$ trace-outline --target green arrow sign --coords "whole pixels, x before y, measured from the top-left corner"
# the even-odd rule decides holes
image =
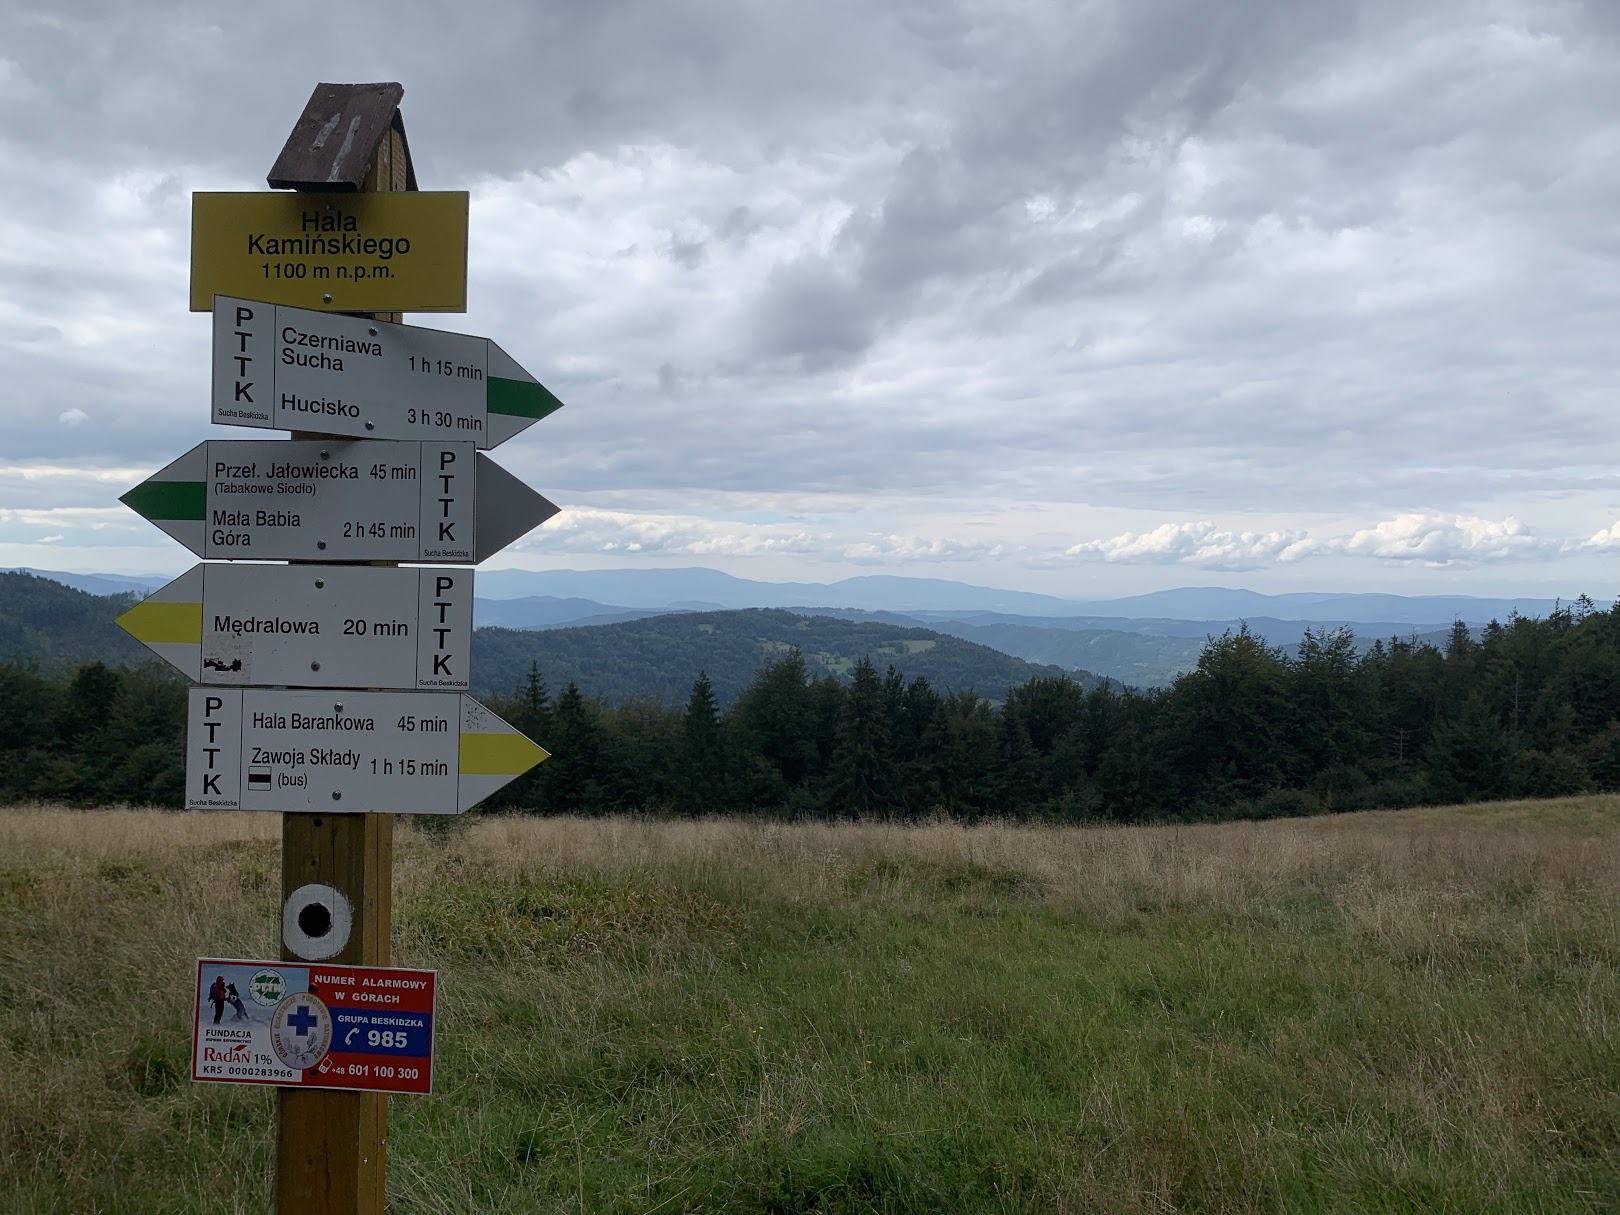
[[[494,342],[485,338],[223,296],[214,299],[212,420],[219,424],[308,431],[374,439],[470,441],[480,448],[492,448],[561,407],[561,402]]]
[[[273,560],[365,561],[459,564],[479,563],[555,515],[559,509],[466,442],[212,440],[200,444],[121,497],[123,502],[201,557]]]

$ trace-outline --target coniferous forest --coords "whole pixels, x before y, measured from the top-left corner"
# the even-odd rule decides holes
[[[1620,606],[1601,612],[1585,598],[1544,618],[1491,623],[1477,639],[1459,623],[1444,646],[1390,639],[1360,652],[1349,630],[1309,633],[1293,653],[1271,648],[1244,629],[1209,639],[1195,668],[1165,690],[1087,689],[1063,677],[1038,677],[1008,689],[945,689],[860,660],[848,680],[812,676],[797,651],[763,665],[735,702],[722,708],[706,675],[697,675],[684,706],[635,700],[609,707],[572,682],[553,689],[537,667],[489,706],[552,752],[552,758],[484,804],[485,812],[823,817],[1004,817],[1057,822],[1187,820],[1274,816],[1620,788]],[[158,669],[90,664],[56,677],[14,663],[0,668],[0,796],[5,799],[179,806],[182,800],[185,686]]]

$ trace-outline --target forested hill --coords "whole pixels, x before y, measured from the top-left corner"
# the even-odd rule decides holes
[[[100,661],[115,665],[141,664],[156,657],[112,622],[141,597],[135,594],[100,596],[76,590],[53,580],[22,572],[0,574],[0,662],[16,662],[50,672],[71,670],[85,662]]]
[[[867,655],[880,672],[892,665],[908,679],[922,677],[939,690],[973,690],[990,700],[1002,701],[1008,688],[1042,675],[1065,675],[1090,690],[1106,682],[1092,673],[1032,664],[990,648],[922,628],[797,614],[779,608],[665,615],[610,624],[540,631],[482,628],[474,637],[474,693],[509,691],[525,678],[533,664],[553,689],[574,681],[591,696],[613,704],[646,695],[674,705],[685,701],[700,670],[707,673],[721,705],[733,703],[762,666],[798,648],[811,675],[849,676],[857,660]]]
[[[773,613],[720,613],[698,625],[757,618],[742,634],[741,654],[772,653],[733,704],[721,709],[708,682],[697,680],[684,703],[611,702],[587,672],[570,673],[554,659],[514,689],[485,695],[489,708],[550,750],[552,758],[487,801],[486,811],[863,816],[989,815],[1060,822],[1214,819],[1620,789],[1620,606],[1603,613],[1582,600],[1539,621],[1520,617],[1486,627],[1477,643],[1459,622],[1443,647],[1397,640],[1358,652],[1349,630],[1308,635],[1293,655],[1274,649],[1246,630],[1207,641],[1195,669],[1166,690],[1084,689],[1062,675],[1035,677],[1009,690],[1001,703],[913,676],[887,675],[862,657],[847,683],[816,674],[807,659],[824,625],[809,619],[788,634],[803,650],[775,650]],[[183,793],[185,683],[155,668],[118,669],[95,663],[55,677],[0,663],[0,803],[36,799],[177,805]],[[718,662],[724,647],[698,653],[688,635],[652,633],[647,651],[664,644],[671,668]],[[627,626],[574,630],[587,639]],[[866,635],[878,651],[895,632]],[[539,642],[562,634],[523,634]]]
[[[512,690],[535,665],[553,688],[574,680],[591,697],[613,704],[647,696],[673,704],[684,703],[699,672],[706,670],[722,705],[734,701],[760,668],[796,647],[802,651],[810,674],[847,677],[858,659],[868,655],[880,672],[892,664],[909,679],[922,676],[941,689],[972,690],[999,702],[1008,688],[1040,675],[1067,674],[1088,689],[1104,682],[1099,676],[1030,663],[983,646],[918,627],[903,628],[875,622],[803,616],[778,608],[666,615],[633,621],[542,631],[479,628],[474,635],[473,691],[481,695]],[[123,665],[164,664],[112,622],[139,598],[133,595],[96,596],[27,573],[0,573],[0,661],[32,666],[46,673],[68,672],[87,661]]]

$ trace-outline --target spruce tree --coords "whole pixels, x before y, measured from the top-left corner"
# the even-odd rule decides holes
[[[595,814],[601,811],[601,732],[592,707],[586,703],[577,684],[570,680],[558,698],[552,717],[554,745],[546,744],[552,755],[541,767],[542,808],[549,813],[568,814]]]
[[[1505,795],[1509,790],[1509,780],[1515,757],[1511,736],[1477,690],[1467,697],[1451,716],[1436,726],[1424,753],[1431,790],[1436,799],[1446,802],[1481,799]]]
[[[517,724],[533,737],[543,734],[550,723],[550,699],[545,682],[539,671],[537,661],[532,661],[521,690],[523,721]]]
[[[818,771],[820,759],[811,693],[807,680],[807,666],[797,649],[760,670],[731,713],[748,758],[746,798],[754,808],[783,807],[796,797]]]
[[[869,657],[862,657],[855,665],[851,682],[838,717],[827,789],[827,807],[830,815],[862,818],[896,813],[900,808],[901,791],[892,747],[889,716],[883,685]]]
[[[952,691],[938,701],[923,735],[922,760],[930,806],[954,816],[976,817],[991,812],[998,776],[999,737],[996,717],[989,703],[972,690]]]
[[[727,808],[731,783],[725,753],[722,723],[712,685],[705,671],[701,671],[694,683],[683,718],[680,750],[675,787],[676,809],[681,813],[695,815],[716,813]]]

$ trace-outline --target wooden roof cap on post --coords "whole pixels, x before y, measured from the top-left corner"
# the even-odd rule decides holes
[[[317,84],[268,175],[267,182],[272,189],[292,189],[308,191],[359,192],[381,142],[390,127],[398,131],[406,153],[406,190],[419,189],[398,107],[405,91],[397,81],[365,84]]]

